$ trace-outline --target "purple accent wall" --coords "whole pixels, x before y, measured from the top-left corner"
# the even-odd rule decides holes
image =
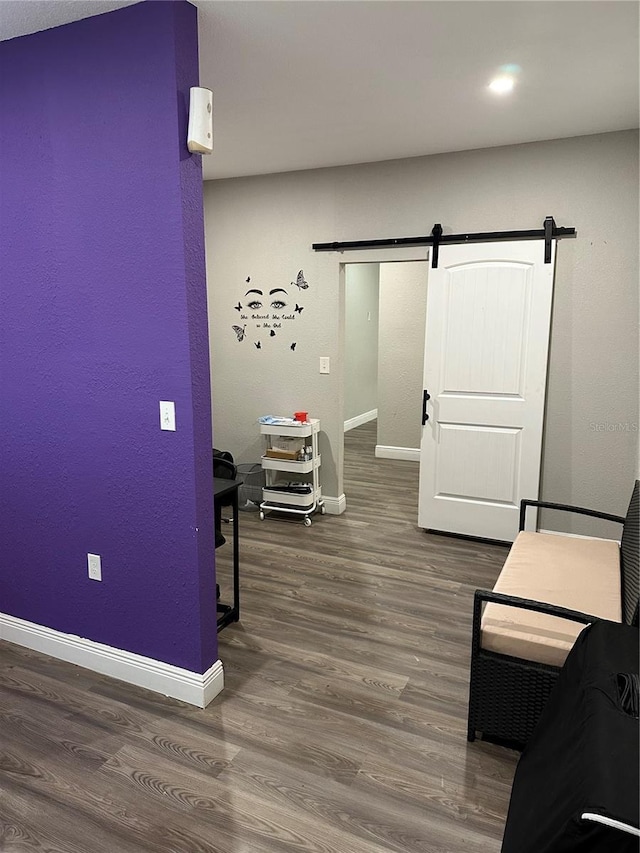
[[[186,2],[149,2],[0,44],[0,409],[0,612],[203,673],[217,658],[211,458],[211,427],[201,168],[200,157],[189,155],[185,143],[189,86],[198,85],[197,10]],[[159,400],[175,400],[177,432],[159,430]],[[87,579],[86,552],[102,555],[102,583]]]

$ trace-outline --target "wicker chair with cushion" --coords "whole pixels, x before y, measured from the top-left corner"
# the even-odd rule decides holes
[[[637,480],[625,518],[581,508],[530,500],[521,501],[520,532],[513,544],[493,591],[476,590],[474,600],[468,726],[468,740],[473,741],[479,731],[485,739],[523,747],[531,735],[567,655],[585,625],[601,619],[637,625],[639,585],[639,484]],[[527,506],[564,510],[622,523],[622,541],[590,539],[523,531]]]

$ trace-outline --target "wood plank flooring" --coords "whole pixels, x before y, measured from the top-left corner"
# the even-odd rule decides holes
[[[241,513],[242,621],[220,634],[220,654],[225,670],[226,690],[203,711],[11,645],[0,643],[0,850],[9,853],[159,853],[498,853],[517,754],[492,744],[466,742],[466,711],[472,594],[477,586],[491,587],[506,556],[505,548],[428,535],[417,528],[417,464],[374,459],[375,421],[345,435],[347,511],[343,516],[316,516],[310,529],[295,519],[260,521],[257,513]],[[217,550],[219,580],[225,593],[230,578],[230,545]]]

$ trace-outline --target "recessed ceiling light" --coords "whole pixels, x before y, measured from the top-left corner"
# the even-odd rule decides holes
[[[489,89],[496,94],[506,94],[512,91],[514,87],[515,81],[513,77],[505,75],[494,78],[489,85]]]

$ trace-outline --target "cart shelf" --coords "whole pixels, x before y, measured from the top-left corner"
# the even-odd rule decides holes
[[[321,456],[307,461],[284,460],[262,456],[262,466],[264,470],[272,470],[293,473],[298,473],[302,474],[311,473],[315,468],[319,468],[321,463]]]

